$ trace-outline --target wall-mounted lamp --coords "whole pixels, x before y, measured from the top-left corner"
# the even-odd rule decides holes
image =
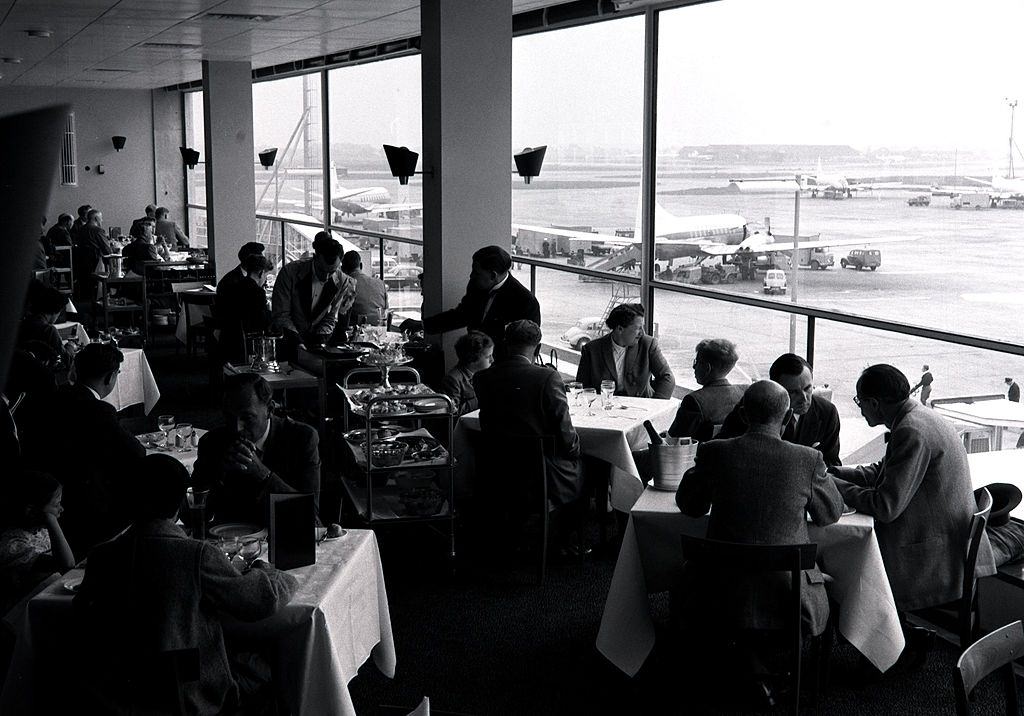
[[[546,151],[546,145],[535,148],[526,147],[522,152],[513,155],[516,166],[518,175],[523,177],[526,184],[531,184],[531,178],[539,176],[545,155]]]
[[[400,185],[408,185],[409,177],[415,174],[434,175],[433,169],[420,172],[415,171],[419,155],[405,147],[398,147],[390,145],[383,145],[392,176],[399,178]]]
[[[194,169],[200,158],[200,152],[189,147],[179,147],[184,162],[190,169]]]
[[[264,169],[270,169],[274,164],[278,150],[278,147],[270,147],[258,153],[259,160]]]
[[[126,137],[117,135],[119,136],[112,136],[111,139],[114,148],[117,152],[124,148],[126,141]]]

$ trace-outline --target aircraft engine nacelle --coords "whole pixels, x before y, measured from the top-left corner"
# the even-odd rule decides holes
[[[755,251],[762,248],[767,245],[774,243],[774,238],[771,234],[755,232],[739,244],[738,249],[739,252],[748,252]]]

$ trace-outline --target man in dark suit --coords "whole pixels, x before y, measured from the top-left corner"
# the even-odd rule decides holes
[[[129,231],[129,236],[133,238],[139,238],[143,236],[141,225],[146,222],[152,222],[155,231],[156,210],[156,206],[152,204],[145,206],[145,215],[133,221]]]
[[[78,207],[77,212],[77,217],[71,226],[70,233],[72,240],[72,246],[77,243],[80,232],[83,231],[87,223],[88,212],[92,209],[92,206],[86,204]]]
[[[237,256],[238,256],[239,264],[224,275],[217,284],[217,302],[220,303],[220,299],[222,287],[225,288],[229,287],[245,278],[246,274],[242,266],[245,257],[253,254],[264,255],[265,249],[265,244],[258,242],[246,242],[239,250]]]
[[[72,240],[70,231],[73,223],[73,219],[69,214],[61,213],[57,221],[47,232],[44,241],[47,256],[52,258],[55,253],[55,248],[59,246],[72,246]]]
[[[606,320],[610,333],[583,346],[576,378],[586,388],[600,389],[602,380],[613,380],[616,384],[615,394],[624,396],[667,399],[671,397],[675,384],[674,376],[655,339],[643,333],[644,308],[639,304],[620,304],[611,310]]]
[[[813,374],[810,366],[805,359],[795,354],[787,353],[779,357],[770,367],[769,376],[771,380],[783,386],[789,394],[792,411],[792,418],[783,431],[782,440],[811,447],[820,451],[825,462],[828,466],[840,465],[840,421],[837,409],[828,399],[813,392]],[[722,438],[734,437],[745,433],[745,425],[740,411],[741,404],[730,413],[717,437]]]
[[[385,282],[375,276],[363,272],[362,258],[357,250],[346,252],[342,260],[342,271],[356,281],[354,302],[351,309],[349,322],[354,325],[365,323],[375,325],[384,323],[380,316],[381,312],[387,312],[389,307],[387,286]]]
[[[1012,402],[1020,402],[1020,390],[1019,386],[1012,377],[1006,377],[1004,381],[1007,386],[1007,399]]]
[[[189,247],[189,243],[188,236],[182,232],[177,223],[169,219],[169,210],[165,207],[159,207],[155,209],[156,226],[155,231],[159,241],[161,241],[167,246],[168,250],[175,250],[186,251]]]
[[[102,227],[103,217],[99,210],[89,208],[86,223],[77,234],[73,250],[73,260],[76,288],[85,304],[83,307],[89,307],[96,298],[99,284],[97,273],[105,272],[104,256],[110,255],[112,251],[106,232]]]
[[[193,472],[193,482],[197,488],[211,490],[207,503],[219,522],[242,522],[268,525],[268,495],[274,493],[304,493],[313,495],[315,513],[319,511],[320,467],[317,432],[311,427],[286,418],[273,415],[272,391],[268,383],[258,375],[246,373],[229,376],[224,381],[224,410],[227,426],[209,431],[199,442],[197,459]]]
[[[684,396],[668,434],[673,437],[692,437],[701,442],[713,438],[715,425],[721,426],[740,400],[747,386],[729,384],[727,377],[738,360],[735,344],[725,339],[706,339],[697,343],[693,365],[694,378],[702,387]]]
[[[83,613],[87,634],[84,658],[76,667],[83,669],[91,691],[101,702],[85,710],[94,712],[128,713],[133,705],[141,713],[168,713],[167,690],[159,688],[161,674],[166,674],[168,666],[159,664],[160,653],[195,648],[199,662],[198,680],[187,680],[180,687],[186,713],[251,713],[237,708],[245,703],[244,692],[250,680],[236,681],[233,658],[225,644],[221,615],[247,623],[269,617],[289,602],[298,584],[294,577],[257,560],[245,574],[241,573],[214,544],[191,539],[175,523],[189,477],[183,465],[168,454],[146,456],[139,480],[133,485],[132,526],[125,533],[93,550],[74,606]]]
[[[265,286],[267,273],[272,269],[271,261],[259,252],[244,256],[241,265],[244,273],[241,279],[225,283],[226,277],[218,284],[216,310],[220,334],[218,342],[223,360],[238,363],[244,360],[246,355],[245,334],[266,331],[270,322],[270,313],[267,303]]]
[[[112,537],[127,526],[130,518],[127,509],[131,483],[142,476],[138,473],[139,461],[146,453],[139,441],[119,424],[114,406],[102,401],[115,387],[123,356],[117,348],[105,343],[91,343],[74,357],[73,382],[58,389],[47,411],[38,411],[38,418],[23,428],[21,436],[26,466],[52,474],[62,484],[64,513],[62,523],[66,537],[77,558],[84,557],[94,545]],[[60,427],[53,426],[53,416],[60,416]]]
[[[552,441],[551,452],[546,455],[549,500],[556,505],[565,505],[579,498],[581,485],[579,438],[572,424],[562,379],[557,371],[532,363],[532,357],[542,338],[540,328],[531,320],[518,320],[510,323],[505,330],[504,341],[507,357],[473,376],[473,382],[480,408],[480,426],[484,435],[512,434],[550,437]]]
[[[167,249],[161,245],[159,249],[155,243],[154,234],[155,221],[143,219],[139,225],[139,235],[129,244],[122,249],[125,269],[133,275],[141,277],[145,277],[145,262],[158,262],[168,258]]]
[[[513,277],[510,272],[512,262],[508,252],[498,246],[487,246],[474,253],[470,278],[465,295],[456,307],[423,320],[424,332],[434,334],[462,328],[481,331],[494,340],[496,360],[505,357],[505,326],[512,321],[529,320],[538,326],[542,323],[539,304],[533,294]]]
[[[355,297],[355,281],[341,271],[341,244],[325,231],[317,234],[313,242],[314,257],[292,262],[281,268],[274,286],[272,298],[272,324],[275,329],[283,332],[287,343],[286,352],[292,354],[299,345],[327,343],[339,328],[343,332],[347,325],[347,316]]]
[[[964,559],[972,516],[977,510],[966,451],[952,423],[910,398],[909,380],[898,369],[883,363],[865,368],[857,382],[855,400],[869,426],[885,425],[890,431],[883,460],[866,466],[830,468],[847,505],[875,518],[875,530],[897,609],[910,611],[945,604],[961,597]],[[995,573],[988,535],[983,536],[978,557],[978,577]]]
[[[818,451],[783,441],[780,434],[790,415],[788,392],[774,381],[757,381],[746,390],[742,408],[748,427],[740,437],[700,443],[693,467],[684,474],[675,498],[682,513],[698,518],[711,510],[706,536],[711,539],[748,544],[800,544],[809,542],[807,514],[815,525],[835,524],[843,512],[843,501]],[[737,629],[776,629],[785,623],[789,575],[744,579],[733,574],[729,578],[717,579],[687,571],[680,596],[684,612],[713,626],[725,622]],[[805,581],[802,592],[803,619],[810,634],[820,634],[826,626],[829,610],[822,573],[816,568],[804,571]]]

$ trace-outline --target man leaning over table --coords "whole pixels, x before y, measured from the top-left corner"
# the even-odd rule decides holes
[[[312,245],[314,257],[291,262],[282,267],[275,282],[272,298],[272,327],[284,334],[286,343],[285,352],[292,357],[297,347],[329,342],[338,328],[344,329],[347,325],[347,316],[355,298],[356,282],[341,270],[342,245],[325,230],[316,234]]]
[[[742,436],[700,443],[693,466],[685,473],[675,497],[682,513],[699,518],[711,510],[706,535],[710,539],[749,544],[802,544],[810,542],[807,515],[815,525],[835,524],[843,512],[843,501],[818,451],[782,440],[781,433],[792,411],[786,389],[772,381],[757,381],[744,393],[742,411],[748,427]],[[715,580],[688,570],[672,603],[684,623],[701,621],[713,629],[723,623],[738,629],[774,629],[785,623],[785,586],[789,576],[775,575],[769,578]],[[805,581],[802,593],[802,618],[810,634],[820,634],[827,624],[829,609],[823,576],[817,567],[804,571]],[[741,643],[741,656],[757,672],[759,645],[749,640]],[[760,685],[770,699],[770,690]],[[782,579],[782,591],[775,577]]]
[[[866,368],[857,380],[855,401],[869,426],[885,425],[888,429],[885,458],[871,465],[829,468],[847,505],[875,518],[875,530],[897,608],[903,612],[947,604],[961,597],[964,558],[973,513],[977,511],[966,451],[951,422],[910,398],[909,382],[904,374],[891,365],[879,364]],[[988,535],[983,535],[978,557],[978,577],[995,573]],[[930,637],[918,631],[908,633],[908,646],[913,650],[928,646]]]
[[[86,708],[93,713],[139,709],[138,713],[159,713],[168,708],[167,690],[159,687],[172,667],[160,658],[179,650],[195,650],[199,669],[198,680],[184,679],[178,688],[187,713],[207,714],[229,712],[267,697],[253,694],[252,669],[246,668],[247,679],[236,678],[240,658],[225,642],[221,615],[248,623],[269,617],[289,602],[297,586],[295,578],[258,560],[242,575],[213,544],[189,538],[175,522],[184,496],[188,475],[183,465],[170,455],[156,454],[145,457],[141,478],[133,485],[133,524],[126,532],[96,548],[89,557],[84,580],[73,604],[82,615],[87,637],[82,668],[86,673],[86,693],[97,700]],[[254,659],[250,656],[243,662],[250,668]]]
[[[601,381],[612,380],[616,383],[616,395],[624,396],[667,399],[671,397],[675,384],[675,378],[654,337],[644,335],[643,326],[644,310],[642,305],[627,303],[616,306],[609,312],[606,323],[611,332],[585,345],[582,349],[576,379],[586,388],[600,389]]]
[[[60,387],[46,409],[33,412],[34,419],[23,426],[19,425],[24,461],[27,467],[49,473],[62,484],[64,513],[62,525],[73,552],[80,560],[95,545],[114,536],[128,525],[127,504],[130,500],[130,488],[138,477],[139,462],[146,452],[140,442],[120,425],[115,408],[102,400],[116,387],[123,355],[115,346],[96,342],[86,346],[73,357],[72,383]]]
[[[805,359],[793,353],[787,353],[776,359],[769,369],[769,378],[787,390],[793,415],[782,434],[782,440],[818,449],[827,465],[840,465],[840,420],[837,408],[826,398],[813,392],[813,375],[811,367]],[[746,431],[740,408],[742,401],[727,417],[717,437],[721,438],[734,437]]]
[[[223,406],[226,426],[213,429],[201,438],[192,478],[196,489],[209,489],[210,493],[207,503],[217,522],[242,522],[266,526],[268,522],[268,495],[274,493],[305,493],[313,495],[315,516],[319,512],[320,464],[317,432],[310,426],[273,414],[272,390],[266,380],[256,374],[245,373],[227,376],[224,380]]]

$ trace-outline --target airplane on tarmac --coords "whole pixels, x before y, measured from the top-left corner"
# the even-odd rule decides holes
[[[681,217],[672,214],[657,203],[655,209],[655,242],[657,259],[668,261],[678,258],[694,258],[697,264],[710,257],[727,257],[740,256],[747,258],[765,254],[786,252],[795,249],[822,249],[843,246],[860,246],[868,244],[910,241],[918,237],[892,237],[836,239],[801,239],[797,246],[792,239],[779,241],[770,231],[752,228],[745,218],[736,214],[727,214]],[[582,242],[622,251],[639,248],[641,242],[630,236],[615,236],[574,230],[513,224],[517,244],[547,240],[551,246],[559,239]],[[589,267],[600,270],[612,268],[599,262]]]
[[[376,186],[345,188],[338,181],[336,164],[332,161],[330,167],[331,189],[330,193],[332,206],[338,214],[351,216],[379,211],[379,207],[404,206],[390,204],[392,197],[390,192],[385,186]],[[305,190],[284,182],[294,179],[305,177],[320,177],[322,171],[319,167],[307,168],[293,168],[283,167],[277,170],[276,181],[280,182],[283,190],[303,192]],[[294,199],[275,196],[276,204],[300,208],[305,206],[307,202]],[[322,192],[309,191],[310,196],[315,200],[322,202],[323,196]]]

